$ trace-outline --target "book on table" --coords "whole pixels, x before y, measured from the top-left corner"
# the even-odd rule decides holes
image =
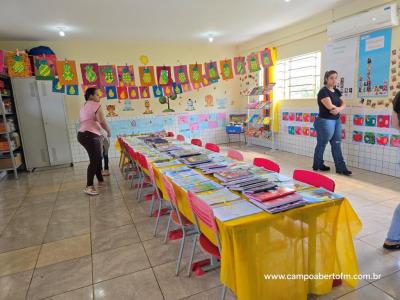
[[[303,198],[303,199],[309,203],[316,203],[341,199],[345,198],[343,196],[336,193],[331,192],[323,188],[309,188],[311,189],[306,189],[298,192]]]
[[[207,191],[220,189],[223,187],[222,186],[213,181],[209,180],[209,181],[198,182],[194,182],[194,183],[180,185],[182,188],[188,191],[190,191],[194,193],[199,193]]]
[[[175,166],[182,165],[182,163],[178,160],[174,159],[166,162],[162,162],[154,163],[155,167],[159,168],[163,168]]]
[[[229,202],[229,203],[213,206],[213,210],[215,218],[223,222],[255,214],[262,212],[262,209],[261,209],[249,202],[245,200],[238,200],[240,201]]]
[[[270,201],[274,199],[286,196],[295,193],[295,190],[293,189],[282,187],[275,188],[277,189],[259,193],[247,194],[249,193],[244,193],[247,197],[257,201],[262,202]]]
[[[222,171],[215,173],[214,172],[214,177],[218,179],[223,182],[231,181],[233,180],[247,177],[252,176],[248,170],[244,169],[240,169],[236,170],[232,170]]]
[[[265,182],[267,183],[263,183],[250,186],[246,186],[242,191],[248,193],[257,193],[272,190],[276,188],[277,186],[275,183],[271,182]]]
[[[234,193],[233,193],[226,188],[221,188],[223,189],[209,191],[200,193],[197,194],[197,197],[208,204],[208,205],[212,205],[229,202],[235,201],[240,199],[240,196]]]
[[[184,149],[180,150],[172,151],[169,153],[175,157],[180,158],[187,157],[191,156],[200,155],[201,153],[197,151],[189,149]]]
[[[250,203],[251,202],[260,208],[270,213],[276,213],[284,211],[302,206],[308,203],[303,199],[303,197],[297,193],[293,193],[286,196],[285,196],[268,201],[264,202],[262,202],[249,198]]]
[[[204,154],[200,154],[200,155],[189,156],[181,158],[181,161],[184,163],[188,165],[195,165],[199,164],[208,163],[211,161],[208,157],[208,156]]]

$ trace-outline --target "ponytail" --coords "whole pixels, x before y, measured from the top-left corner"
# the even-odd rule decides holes
[[[334,74],[338,75],[336,74],[338,74],[337,71],[333,70],[328,70],[330,71],[326,71],[324,77],[324,85],[326,85],[329,77]]]

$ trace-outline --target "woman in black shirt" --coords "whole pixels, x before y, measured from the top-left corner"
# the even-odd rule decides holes
[[[323,158],[325,149],[329,141],[331,145],[332,154],[335,164],[337,174],[350,175],[353,173],[348,170],[344,161],[341,149],[341,132],[340,113],[346,106],[344,99],[340,91],[335,88],[337,79],[337,72],[332,70],[325,73],[324,80],[324,87],[321,88],[318,94],[319,115],[314,124],[315,129],[317,133],[317,143],[314,154],[313,170],[329,171],[331,169],[324,164]]]

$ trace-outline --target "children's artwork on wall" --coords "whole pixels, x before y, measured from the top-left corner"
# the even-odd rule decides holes
[[[153,114],[153,111],[151,109],[150,102],[147,98],[144,102],[145,110],[143,113],[144,114]]]
[[[128,87],[129,99],[134,100],[140,99],[139,98],[139,88],[135,86],[136,87]]]
[[[103,87],[97,87],[97,91],[99,98],[106,98],[105,88]]]
[[[191,85],[188,83],[184,83],[186,84],[182,84],[182,86],[183,92],[187,92],[191,91]]]
[[[23,52],[17,52],[19,53],[11,52],[7,52],[6,58],[7,64],[8,73],[10,77],[27,77],[31,76],[31,70],[29,58],[27,53]]]
[[[310,118],[310,122],[314,123],[315,122],[317,117],[318,117],[318,113],[311,113]]]
[[[134,108],[132,106],[132,101],[128,99],[127,99],[125,100],[124,101],[124,106],[123,111],[134,111]]]
[[[289,113],[287,112],[283,112],[282,115],[282,120],[285,121],[289,121]]]
[[[133,65],[126,65],[124,66],[117,66],[117,70],[119,83],[120,86],[124,86],[129,87],[136,86],[134,71],[134,69]]]
[[[69,95],[74,96],[79,95],[79,90],[78,85],[67,85],[66,88],[66,94]]]
[[[390,115],[378,115],[377,118],[377,127],[382,128],[390,128]]]
[[[301,121],[306,122],[310,122],[310,113],[303,113],[302,118],[304,119]]]
[[[234,65],[234,69],[235,75],[242,75],[246,74],[245,61],[245,57],[234,57],[233,63]]]
[[[376,127],[376,115],[366,115],[365,118],[365,126],[372,127]]]
[[[205,69],[205,73],[208,79],[211,80],[215,80],[219,79],[219,75],[217,66],[217,62],[215,61],[212,61],[204,63]]]
[[[226,98],[218,98],[216,99],[217,109],[224,109],[226,108],[226,104],[227,100]]]
[[[294,128],[295,132],[295,135],[302,135],[302,127],[298,126],[295,126],[295,130]]]
[[[161,88],[163,89],[163,94],[168,97],[173,95],[174,93],[174,91],[172,85],[165,85]]]
[[[373,132],[365,132],[364,135],[364,143],[374,145],[375,143],[375,133]]]
[[[201,83],[202,77],[202,66],[203,65],[195,63],[197,64],[190,64],[189,67],[189,77],[192,84],[196,83],[199,84]],[[195,89],[197,89],[196,87]]]
[[[309,136],[310,135],[310,131],[309,127],[303,127],[302,130],[302,135],[305,136]]]
[[[163,90],[161,86],[155,85],[151,88],[153,89],[153,94],[155,98],[157,98],[163,96]]]
[[[291,135],[295,135],[295,127],[293,126],[288,126],[288,134]]]
[[[176,112],[170,106],[170,101],[173,101],[177,99],[177,95],[175,94],[168,96],[163,96],[159,98],[159,102],[162,104],[167,104],[167,108],[162,111],[164,112]]]
[[[173,85],[172,85],[174,93],[175,94],[177,95],[182,93],[182,85],[177,83],[173,82]]]
[[[171,67],[169,66],[157,66],[156,69],[158,84],[158,85],[162,86],[166,85],[170,85],[172,84],[172,80]]]
[[[56,62],[56,66],[57,74],[61,84],[64,85],[77,85],[78,83],[78,78],[77,74],[75,61],[71,60],[62,60]]]
[[[265,50],[260,51],[260,57],[261,63],[264,68],[265,69],[271,66],[272,66],[273,62],[272,61],[271,50],[268,48],[263,49]]]
[[[139,89],[140,94],[140,98],[145,99],[150,98],[150,91],[149,87],[145,86],[141,86]]]
[[[296,121],[299,122],[303,121],[303,114],[301,112],[297,112],[299,113],[296,113]]]
[[[96,63],[82,63],[84,64],[80,64],[81,72],[82,76],[83,84],[88,85],[94,85],[99,86],[100,84],[99,71],[98,64]]]
[[[249,72],[254,73],[252,72],[257,72],[260,70],[260,66],[258,57],[258,53],[252,53],[247,56],[247,63],[249,71]]]
[[[127,87],[123,86],[119,86],[117,87],[118,99],[120,100],[124,100],[128,99],[128,92]]]
[[[54,78],[55,74],[55,58],[54,56],[50,57],[42,56],[41,57],[37,56],[35,57],[34,58],[34,64],[35,76],[37,80],[51,80]]]
[[[353,142],[355,142],[359,143],[363,141],[363,132],[361,131],[353,131],[352,138]]]
[[[116,113],[116,109],[115,105],[108,104],[107,106],[106,104],[106,108],[107,112],[106,117],[116,117],[119,115]]]
[[[342,125],[346,124],[347,119],[346,114],[341,114],[340,116],[340,120],[341,124],[344,124]]]
[[[212,95],[208,94],[210,95],[206,95],[205,98],[205,107],[210,107],[214,106],[213,101],[214,100]]]
[[[389,135],[387,134],[378,133],[376,136],[376,141],[377,145],[380,145],[384,146],[388,145],[389,141]]]
[[[148,87],[156,85],[154,71],[154,67],[152,66],[139,66],[139,73],[141,85],[145,87]]]
[[[353,117],[353,125],[358,126],[363,126],[364,124],[364,115],[360,115],[356,114]]]
[[[391,135],[390,140],[390,146],[393,147],[398,147],[396,148],[400,147],[400,135]]]
[[[203,88],[204,87],[211,85],[211,82],[207,76],[208,75],[203,75],[201,84]]]
[[[107,100],[113,100],[118,99],[118,97],[117,88],[114,86],[107,86],[106,88],[105,86],[106,96]]]
[[[53,79],[52,82],[52,92],[57,93],[65,93],[65,86],[60,83],[59,79]]]
[[[177,66],[174,66],[174,74],[175,82],[181,84],[185,84],[189,82],[189,79],[187,67],[186,65],[181,65]]]
[[[101,65],[100,67],[99,65],[99,70],[100,80],[101,86],[105,87],[106,86],[117,86],[118,84],[117,74],[115,69],[115,65]]]
[[[233,74],[232,61],[231,59],[220,60],[220,66],[222,78],[224,80],[229,80],[233,78]]]
[[[316,137],[317,136],[317,132],[316,132],[315,128],[310,128],[310,136],[312,137]]]
[[[201,82],[197,83],[199,82],[194,82],[196,83],[192,83],[192,89],[197,90],[199,90],[201,87]]]
[[[6,51],[0,49],[0,73],[6,73],[6,67],[5,69],[6,63],[5,64],[6,59]]]
[[[296,114],[293,112],[289,112],[289,121],[295,121],[296,119]]]
[[[194,101],[190,98],[187,100],[187,104],[186,111],[194,111],[195,109],[194,105]]]
[[[392,29],[389,28],[365,34],[360,36],[359,45],[359,57],[358,80],[358,97],[379,97],[388,96],[389,77],[390,65],[391,45]]]
[[[341,133],[341,139],[344,140],[346,139],[346,132],[344,128],[342,128]]]

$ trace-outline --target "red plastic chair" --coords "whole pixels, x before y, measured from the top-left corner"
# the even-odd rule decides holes
[[[189,203],[194,216],[196,226],[198,231],[194,238],[192,252],[190,257],[189,264],[188,276],[190,276],[192,271],[192,267],[194,252],[195,254],[197,239],[199,243],[202,250],[216,259],[219,260],[221,259],[221,245],[219,237],[219,231],[216,223],[214,214],[212,208],[207,204],[203,201],[198,198],[195,194],[190,191],[189,190],[188,195]],[[212,230],[216,237],[217,245],[214,245],[205,235],[200,232],[199,225],[199,219],[202,224]],[[226,287],[227,286],[223,285],[223,293],[221,298],[224,299],[226,292]]]
[[[228,149],[227,154],[228,157],[232,159],[240,161],[244,161],[244,159],[243,154],[239,151],[232,149]]]
[[[271,160],[264,158],[254,158],[253,163],[254,166],[261,167],[269,171],[280,173],[280,167],[278,164]]]
[[[293,179],[311,185],[315,187],[320,187],[324,188],[329,191],[334,192],[335,188],[335,181],[326,176],[312,171],[306,170],[294,170],[293,175]]]
[[[174,137],[175,136],[173,132],[169,131],[168,133],[167,131],[167,137]]]
[[[186,237],[193,234],[193,231],[189,232],[189,227],[193,226],[193,223],[191,222],[179,212],[178,203],[174,189],[172,184],[164,174],[162,177],[163,184],[166,191],[171,204],[172,208],[169,213],[169,218],[165,235],[164,242],[165,243],[167,242],[170,231],[170,227],[171,221],[175,224],[179,226],[179,231],[182,235],[181,243],[177,262],[175,275],[179,275],[180,264],[182,259],[183,253]]]
[[[194,138],[191,140],[191,144],[194,145],[201,147],[202,147],[202,141],[200,139]]]
[[[205,149],[215,152],[219,153],[220,151],[220,149],[218,145],[211,143],[206,143],[205,145]]]
[[[185,141],[185,137],[182,135],[178,134],[176,138],[179,142],[180,141],[184,142]]]

